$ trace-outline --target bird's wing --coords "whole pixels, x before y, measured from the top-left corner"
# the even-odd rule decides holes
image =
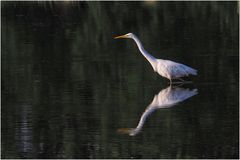
[[[165,68],[166,66],[167,72],[172,76],[170,77],[177,78],[187,76],[192,74],[193,75],[197,75],[197,70],[194,69],[183,64],[178,63],[171,61],[167,60],[163,63],[165,63]]]
[[[162,90],[156,95],[155,96],[153,100],[147,109],[150,108],[168,108],[173,106],[178,103],[183,101],[197,94],[198,92],[197,88],[192,90],[178,87],[172,88],[174,87],[169,86],[168,88]]]

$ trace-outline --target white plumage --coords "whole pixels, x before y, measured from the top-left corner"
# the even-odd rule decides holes
[[[115,39],[122,38],[129,38],[133,39],[136,43],[139,49],[142,54],[150,63],[154,71],[158,73],[160,75],[170,80],[170,84],[172,83],[172,79],[178,79],[182,81],[181,77],[183,77],[191,75],[197,75],[197,70],[194,69],[183,64],[177,63],[169,60],[157,59],[148,53],[143,47],[143,46],[137,36],[132,33],[129,33],[124,35],[115,37]]]
[[[179,103],[197,94],[198,94],[197,88],[192,90],[183,88],[169,86],[169,87],[162,90],[156,95],[154,97],[152,101],[148,106],[142,115],[136,128],[125,128],[119,129],[120,132],[129,134],[129,135],[133,136],[139,133],[141,130],[147,118],[148,117],[156,110],[161,108],[161,109],[165,108],[169,108],[174,106]]]

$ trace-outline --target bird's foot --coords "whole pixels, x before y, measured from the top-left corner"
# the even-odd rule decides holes
[[[181,85],[193,83],[192,81],[186,81],[182,79],[178,79],[181,81],[175,81],[175,82],[171,80],[170,79],[169,85],[172,86],[176,85],[177,86],[181,86]]]

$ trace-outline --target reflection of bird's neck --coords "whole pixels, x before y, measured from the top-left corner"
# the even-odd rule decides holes
[[[149,61],[155,71],[155,64],[156,58],[149,54],[144,48],[142,44],[139,39],[135,36],[131,39],[133,39],[135,41],[140,51],[147,60]]]
[[[142,115],[140,120],[137,126],[134,130],[136,131],[134,132],[139,132],[142,128],[148,116],[152,114],[157,108],[157,107],[152,106],[148,106],[147,108]]]

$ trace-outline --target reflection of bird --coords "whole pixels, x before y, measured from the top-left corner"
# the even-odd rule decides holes
[[[157,59],[148,53],[143,47],[139,39],[133,33],[129,33],[127,34],[115,37],[115,39],[122,38],[129,38],[133,39],[136,43],[140,51],[143,55],[150,63],[154,70],[156,72],[160,75],[169,79],[170,80],[170,84],[172,83],[172,79],[178,79],[182,81],[184,81],[180,78],[183,77],[190,75],[197,75],[197,70],[194,69],[187,66],[183,64],[178,63],[168,60]]]
[[[157,109],[162,108],[167,108],[175,106],[176,104],[185,100],[197,94],[197,89],[193,89],[193,90],[176,87],[169,86],[168,88],[162,90],[157,94],[159,95],[155,95],[153,100],[149,106],[146,109],[142,115],[138,124],[136,128],[132,129],[128,128],[122,128],[118,130],[118,131],[122,133],[126,133],[132,136],[136,135],[142,128],[147,117]]]

